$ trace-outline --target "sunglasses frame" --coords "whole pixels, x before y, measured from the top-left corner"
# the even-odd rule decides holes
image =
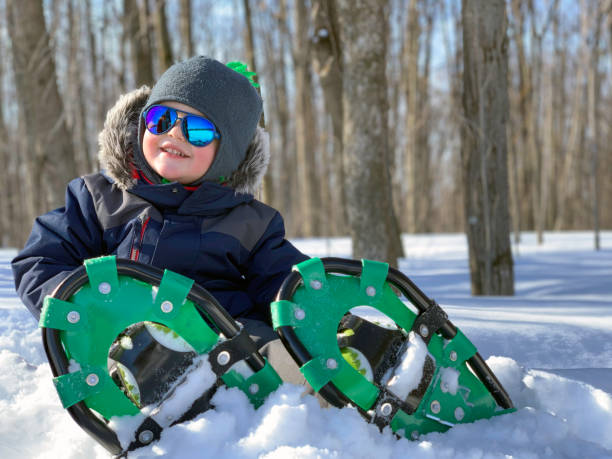
[[[196,147],[203,147],[207,146],[215,140],[220,138],[220,135],[212,121],[202,116],[165,105],[161,104],[155,104],[148,108],[142,115],[147,131],[154,135],[162,135],[167,133],[174,128],[177,123],[180,122],[183,136],[187,142]],[[189,117],[194,117],[206,120],[213,126],[213,138],[209,141],[201,145],[196,145],[189,139],[189,135],[186,131],[185,124],[181,121]],[[168,129],[162,132],[152,132],[147,125],[146,119],[149,112],[156,107],[161,107],[168,110],[174,111],[176,114],[176,119],[168,128]],[[184,114],[184,117],[179,117],[179,114]]]

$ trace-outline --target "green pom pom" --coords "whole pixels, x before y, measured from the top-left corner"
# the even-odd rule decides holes
[[[228,67],[246,77],[249,81],[255,88],[259,88],[259,84],[254,81],[253,77],[257,74],[248,70],[248,66],[244,63],[239,61],[228,62],[227,65]]]

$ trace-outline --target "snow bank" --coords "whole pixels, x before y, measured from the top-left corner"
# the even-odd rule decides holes
[[[260,409],[254,410],[244,394],[235,389],[220,389],[213,399],[216,409],[202,414],[192,421],[163,431],[161,441],[133,453],[130,457],[206,458],[221,457],[244,458],[402,458],[612,458],[612,251],[593,252],[587,247],[593,237],[589,233],[546,234],[547,245],[540,249],[526,237],[516,260],[517,296],[510,298],[474,298],[470,297],[464,236],[456,235],[413,237],[406,241],[416,248],[402,264],[402,269],[427,293],[436,299],[474,343],[508,391],[518,409],[516,413],[456,426],[444,434],[428,434],[417,441],[397,440],[388,429],[381,433],[373,426],[365,423],[354,409],[321,409],[314,398],[302,395],[302,388],[285,384],[268,399]],[[52,383],[36,323],[14,295],[8,263],[13,252],[0,252],[0,458],[105,458],[109,455],[80,429],[62,408]],[[311,240],[306,242],[323,254],[333,246]],[[612,247],[612,233],[603,233],[603,247]],[[345,240],[340,250],[346,251]]]

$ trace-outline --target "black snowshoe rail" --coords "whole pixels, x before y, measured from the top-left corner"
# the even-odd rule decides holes
[[[419,312],[418,318],[424,319],[429,315],[434,315],[439,306],[419,289],[409,278],[397,269],[389,267],[387,282],[399,290]],[[487,389],[498,405],[505,410],[514,408],[511,398],[495,375],[477,351],[466,363]],[[278,333],[292,356],[301,367],[313,358],[302,343],[291,326],[282,326],[277,328]],[[360,261],[333,257],[321,258],[325,272],[341,274],[360,277],[363,265]],[[298,271],[293,271],[284,281],[276,297],[276,301],[291,299],[304,280]],[[329,382],[318,392],[332,405],[342,407],[351,402],[346,397],[333,383]],[[439,327],[435,327],[444,338],[450,340],[457,334],[457,328],[445,315]],[[421,400],[409,400],[404,401],[412,411],[416,410]],[[432,317],[432,321],[442,320],[438,317]]]
[[[113,454],[120,457],[125,456],[127,452],[148,445],[151,441],[159,439],[162,428],[152,419],[148,418],[136,433],[136,440],[124,451],[115,432],[81,400],[67,409],[74,421],[91,436]],[[229,339],[239,335],[241,330],[234,320],[209,292],[195,282],[187,296],[194,304],[204,319],[215,327]],[[63,347],[59,330],[42,326],[42,338],[45,351],[54,377],[69,373],[69,363]],[[156,267],[124,259],[116,259],[117,274],[131,277],[146,283],[159,287],[164,271]],[[82,287],[90,281],[85,267],[81,266],[68,275],[53,292],[52,296],[60,300],[66,301]],[[244,360],[255,373],[265,368],[266,362],[258,352],[254,352]],[[140,441],[139,433],[147,430],[153,434],[153,439],[147,438],[145,443]]]

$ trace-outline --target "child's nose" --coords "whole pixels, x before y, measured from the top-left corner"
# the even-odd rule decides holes
[[[181,123],[183,122],[182,119],[178,119],[171,129],[169,130],[167,134],[173,137],[180,138],[178,139],[185,140],[183,135]]]

